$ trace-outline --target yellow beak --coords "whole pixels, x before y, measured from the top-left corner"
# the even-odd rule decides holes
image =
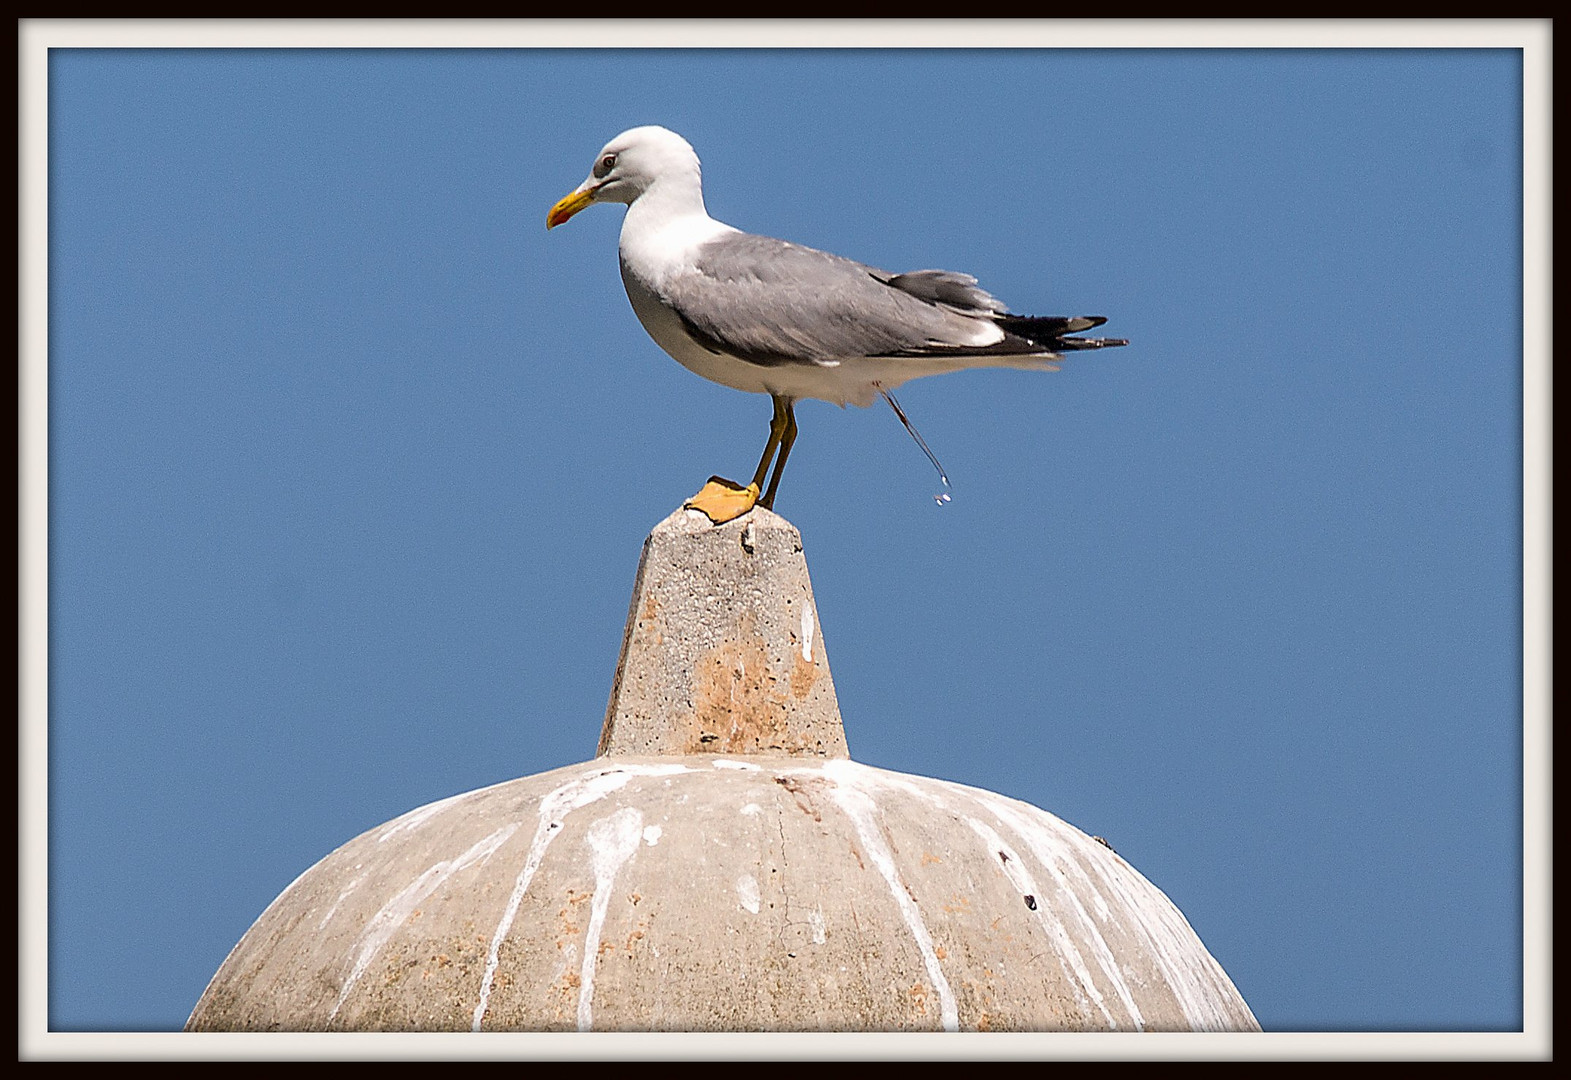
[[[585,185],[558,201],[548,212],[546,223],[548,229],[561,224],[592,203],[594,199],[595,187]]]

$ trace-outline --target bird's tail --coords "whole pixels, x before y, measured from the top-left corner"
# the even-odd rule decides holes
[[[1088,338],[1068,336],[1103,324],[1108,320],[1101,316],[1062,317],[1054,316],[1031,316],[1005,314],[996,316],[997,321],[1004,330],[1052,352],[1061,352],[1128,345],[1128,339],[1106,338]]]

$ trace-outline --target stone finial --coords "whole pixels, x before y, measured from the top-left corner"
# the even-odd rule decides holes
[[[757,509],[718,527],[700,512],[679,509],[656,526],[645,540],[597,756],[715,754],[845,759],[848,751],[798,529],[768,509]]]

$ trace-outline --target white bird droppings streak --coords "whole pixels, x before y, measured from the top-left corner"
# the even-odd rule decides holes
[[[1082,1009],[1089,1011],[1090,1004],[1082,990],[1087,991],[1110,1026],[1116,1029],[1118,1025],[1108,1009],[1080,952],[1058,916],[1052,909],[1018,854],[985,822],[968,817],[967,821],[995,857],[999,857],[1004,873],[1017,890],[1038,899],[1034,914],[1054,943],[1057,956]]]
[[[445,798],[410,811],[388,823],[377,836],[378,843],[384,842],[399,832],[414,829],[439,812],[459,802],[476,797],[511,782],[503,781],[498,783]]]
[[[804,604],[801,617],[802,643],[802,653],[804,661],[812,664],[812,646],[815,627],[811,607]]]
[[[760,888],[756,879],[751,874],[744,874],[736,880],[736,888],[739,898],[739,905],[754,915],[760,911]]]
[[[592,1027],[593,984],[601,934],[617,873],[638,848],[642,832],[642,814],[634,807],[624,807],[590,826],[585,842],[591,849],[591,859],[596,881],[589,923],[585,941],[577,1013],[577,1027],[579,1031],[589,1031]]]
[[[546,794],[539,803],[539,820],[531,846],[490,944],[478,1000],[472,1019],[472,1030],[479,1031],[486,1011],[498,964],[500,946],[509,931],[523,897],[551,842],[561,829],[565,818],[571,811],[600,799],[628,783],[635,776],[665,776],[691,770],[681,765],[644,766],[628,764],[613,770],[598,771],[586,776],[578,776]]]
[[[832,761],[823,766],[823,772],[855,776],[866,784],[881,787],[894,787],[943,808],[947,804],[935,788],[953,792],[987,808],[1025,840],[1032,853],[1051,873],[1060,891],[1086,931],[1085,937],[1102,969],[1137,1027],[1143,1029],[1144,1022],[1120,969],[1095,924],[1086,914],[1075,891],[1070,887],[1058,853],[1040,830],[1030,828],[1023,811],[1031,811],[1047,821],[1062,824],[1038,808],[987,791],[945,781],[917,784],[910,778],[850,762]],[[1089,974],[1081,961],[1082,979],[1094,994],[1097,988],[1085,977]],[[1062,864],[1078,870],[1074,859],[1062,859]],[[1087,880],[1087,891],[1096,896],[1095,886]]]
[[[864,848],[885,880],[921,952],[928,975],[939,995],[941,1023],[945,1031],[958,1031],[958,1012],[957,1001],[942,971],[931,939],[916,903],[907,892],[894,864],[892,855],[879,833],[875,820],[876,804],[870,795],[856,786],[863,778],[862,770],[868,768],[847,760],[835,760],[822,766],[822,774],[833,781],[832,796],[854,825]]]
[[[475,795],[478,791],[462,793],[419,807],[400,816],[383,828],[377,836],[377,842],[382,843],[400,832],[414,829],[442,810],[451,805]]]
[[[358,938],[358,948],[353,966],[328,1017],[334,1018],[353,987],[365,972],[374,957],[420,903],[453,874],[488,858],[519,828],[515,822],[494,831],[456,858],[435,863],[386,903],[368,922]]]
[[[319,930],[325,927],[344,899],[346,899],[364,879],[366,875],[362,874],[352,879],[346,888],[342,890],[337,898],[322,917],[317,925]]]
[[[1039,807],[992,792],[947,781],[926,781],[920,786],[897,774],[863,767],[864,773],[883,787],[895,784],[940,806],[945,805],[930,788],[937,788],[963,796],[987,808],[1025,840],[1033,853],[1048,868],[1088,931],[1097,935],[1089,940],[1105,952],[1097,958],[1121,994],[1128,991],[1122,972],[1080,902],[1088,894],[1098,917],[1105,923],[1112,913],[1101,890],[1108,887],[1121,906],[1121,923],[1145,935],[1152,955],[1188,1020],[1198,1030],[1235,1030],[1239,1005],[1251,1021],[1255,1018],[1241,998],[1220,989],[1232,985],[1222,968],[1203,946],[1195,953],[1196,935],[1178,908],[1139,872],[1069,824]]]
[[[1148,947],[1186,1017],[1197,1031],[1236,1031],[1238,1020],[1234,1010],[1240,1006],[1253,1019],[1242,998],[1224,996],[1218,988],[1232,984],[1226,973],[1205,948],[1195,949],[1198,937],[1180,910],[1158,889],[1132,867],[1116,858],[1099,858],[1086,861],[1110,887],[1126,911],[1134,916],[1134,925],[1146,938]],[[1057,830],[1063,825],[1055,819],[1048,824]]]
[[[1030,810],[1050,820],[1052,815],[1046,815],[1037,808],[995,794],[981,800],[999,820],[1015,832],[1032,854],[1052,875],[1068,907],[1078,918],[1084,940],[1090,947],[1095,959],[1138,1029],[1144,1029],[1144,1020],[1120,967],[1094,919],[1086,912],[1081,900],[1081,892],[1069,881],[1069,870],[1084,876],[1077,861],[1065,851],[1058,837],[1049,835],[1048,830],[1036,826],[1023,811]],[[1086,893],[1095,893],[1094,885],[1087,878],[1082,882]]]

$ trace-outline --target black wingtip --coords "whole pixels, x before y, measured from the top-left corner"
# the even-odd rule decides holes
[[[1107,322],[1107,317],[1098,315],[1084,316],[1035,316],[1001,315],[996,320],[1005,331],[1048,349],[1055,349],[1062,345],[1068,349],[1102,347],[1098,344],[1090,344],[1104,339],[1077,339],[1065,336],[1095,328]],[[1115,339],[1105,339],[1108,343],[1125,344]]]

